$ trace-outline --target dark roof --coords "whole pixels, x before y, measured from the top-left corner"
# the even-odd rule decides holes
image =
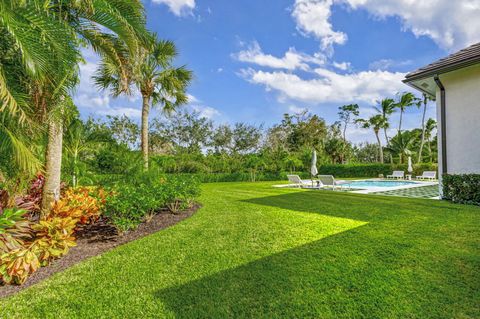
[[[479,63],[480,63],[480,43],[477,43],[466,48],[441,59],[410,73],[407,74],[404,82],[409,82],[413,80],[424,78],[437,74],[445,73],[473,65]]]

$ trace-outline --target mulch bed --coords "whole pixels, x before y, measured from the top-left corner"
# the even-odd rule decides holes
[[[10,285],[0,286],[0,298],[2,298],[16,293],[45,279],[56,273],[64,270],[88,258],[99,255],[118,246],[154,233],[171,226],[193,215],[201,206],[196,204],[193,208],[173,214],[168,211],[163,211],[153,216],[151,220],[140,225],[137,229],[127,232],[122,235],[118,234],[116,229],[104,220],[100,220],[94,224],[86,226],[76,232],[77,246],[71,248],[67,255],[54,261],[48,266],[42,267],[32,274],[23,285],[19,286]]]

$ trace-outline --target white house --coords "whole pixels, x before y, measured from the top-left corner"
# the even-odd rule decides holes
[[[469,47],[430,64],[406,75],[404,82],[418,90],[427,94],[435,99],[437,103],[439,174],[457,174],[480,173],[480,42]]]

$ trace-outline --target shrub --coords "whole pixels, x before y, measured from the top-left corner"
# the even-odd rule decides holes
[[[150,216],[163,208],[168,207],[171,211],[175,212],[192,204],[194,199],[199,195],[199,181],[193,176],[170,176],[166,178],[161,175],[151,173],[147,174],[141,174],[127,182],[112,187],[106,202],[105,215],[108,216],[120,232],[134,228],[144,221],[146,216]]]
[[[480,174],[476,174],[454,175],[447,174],[443,176],[442,180],[443,192],[443,198],[451,201],[457,203],[467,204],[480,205]]]
[[[11,209],[5,209],[1,215],[0,213],[0,254],[6,253],[13,250],[21,248],[24,244],[24,242],[32,237],[32,234],[30,222],[22,216],[27,212],[25,210],[17,209],[9,208]]]
[[[6,284],[15,284],[19,285],[24,283],[30,274],[36,271],[40,266],[40,262],[37,256],[33,251],[31,247],[25,248],[26,247],[21,247],[6,253],[0,255],[0,281]]]
[[[54,217],[49,219],[39,221],[39,223],[32,226],[36,237],[32,245],[32,249],[38,257],[39,260],[42,265],[46,265],[53,259],[59,258],[67,253],[70,248],[76,245],[73,234],[78,220],[70,217],[60,218],[62,217]]]
[[[45,180],[44,175],[38,174],[31,182],[30,187],[26,195],[16,198],[16,206],[22,209],[24,209],[32,213],[36,213],[40,212],[40,206],[42,198],[42,193]]]
[[[78,220],[78,223],[83,224],[87,224],[98,220],[101,214],[105,204],[105,193],[103,189],[94,187],[81,187],[79,188],[71,188],[66,191],[60,200],[53,205],[50,217],[58,216],[59,217],[70,217]]]

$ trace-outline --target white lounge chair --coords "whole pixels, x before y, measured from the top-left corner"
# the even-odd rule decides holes
[[[318,178],[320,182],[322,187],[332,187],[332,188],[334,191],[336,187],[340,187],[342,189],[344,185],[350,183],[347,181],[335,180],[334,176],[330,175],[318,175]]]
[[[416,179],[421,180],[436,180],[437,171],[424,171],[422,175],[420,176],[416,176]]]
[[[405,177],[404,171],[393,171],[392,175],[387,175],[386,178],[389,179],[404,179]]]
[[[312,181],[310,180],[303,180],[297,175],[287,175],[288,180],[292,186],[300,187],[311,186],[312,186]]]

